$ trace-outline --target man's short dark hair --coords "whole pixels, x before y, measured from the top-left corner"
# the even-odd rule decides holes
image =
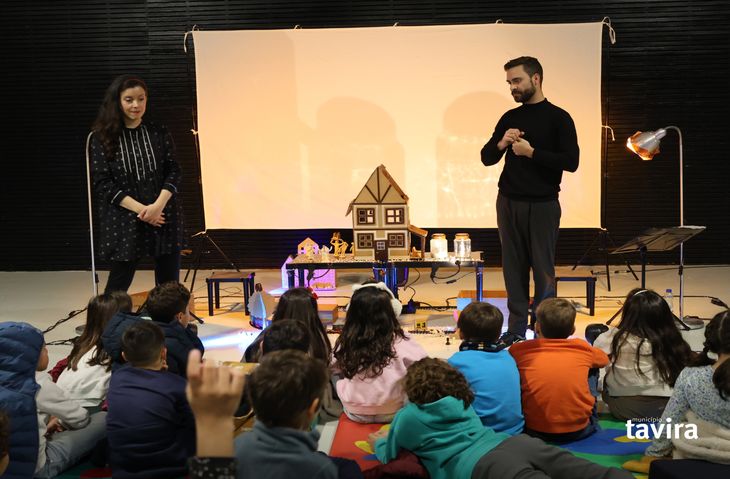
[[[539,79],[540,85],[542,85],[543,79],[543,69],[540,63],[536,58],[528,56],[523,56],[511,60],[507,62],[504,66],[504,70],[506,71],[512,68],[522,65],[526,73],[531,77],[536,73],[539,75]]]
[[[491,304],[484,302],[473,302],[466,306],[459,316],[457,324],[464,340],[478,340],[490,342],[495,342],[499,337],[503,323],[503,314],[498,308]]]
[[[161,327],[151,321],[143,320],[139,320],[125,331],[122,336],[122,351],[127,362],[136,367],[142,367],[152,365],[160,358],[160,354],[165,342],[164,334]]]
[[[321,360],[313,358],[300,351],[292,350],[284,350],[266,354],[246,382],[246,389],[257,419],[268,427],[286,427],[298,429],[302,428],[306,412],[316,398],[322,400],[329,378],[327,366]]]
[[[167,323],[172,322],[177,314],[185,312],[191,295],[189,290],[182,284],[173,281],[161,284],[152,289],[149,294],[146,303],[146,309],[151,318],[155,321]]]
[[[537,320],[540,326],[540,333],[542,337],[550,339],[566,339],[574,332],[576,312],[575,308],[571,302],[565,299],[559,298],[549,298],[542,301],[536,310]]]
[[[262,341],[263,347],[262,354],[267,354],[275,351],[292,349],[301,351],[307,353],[310,349],[310,336],[308,326],[301,322],[293,319],[280,319],[272,322],[270,326],[264,331]]]

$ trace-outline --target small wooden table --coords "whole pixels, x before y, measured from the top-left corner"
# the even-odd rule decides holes
[[[596,277],[592,275],[576,274],[563,274],[555,277],[555,291],[557,296],[558,283],[561,281],[572,282],[586,282],[586,301],[590,316],[595,316],[595,301],[596,281]]]
[[[242,283],[244,302],[245,315],[249,315],[249,298],[254,292],[254,288],[255,272],[242,272],[236,271],[234,272],[213,272],[210,277],[206,278],[208,297],[208,312],[209,316],[213,316],[214,312],[214,303],[216,308],[220,308],[220,283],[237,282]]]

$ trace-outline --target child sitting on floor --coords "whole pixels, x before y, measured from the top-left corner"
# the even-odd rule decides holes
[[[186,461],[195,451],[195,433],[194,418],[185,395],[186,381],[183,377],[166,371],[166,355],[165,340],[162,329],[153,321],[137,321],[124,332],[122,339],[122,355],[130,365],[119,369],[112,374],[108,397],[107,433],[110,450],[110,461],[114,477],[154,478],[183,476],[186,472]]]
[[[627,295],[619,325],[598,336],[593,345],[608,354],[611,361],[607,368],[602,396],[613,416],[622,421],[655,418],[660,417],[672,393],[672,388],[680,373],[690,360],[692,352],[689,346],[683,338],[675,323],[674,317],[665,300],[656,291],[635,289]]]
[[[310,348],[310,338],[309,331],[305,325],[299,321],[291,319],[282,319],[272,323],[261,335],[260,350],[258,355],[260,359],[271,352],[292,349],[307,353]],[[251,407],[245,389],[235,416],[239,417],[249,415],[251,411]]]
[[[596,399],[590,389],[588,379],[590,369],[605,366],[610,361],[604,352],[590,345],[582,338],[568,339],[575,331],[575,308],[568,300],[556,298],[549,298],[540,303],[537,310],[536,339],[513,344],[509,351],[515,359],[521,376],[522,402],[526,433],[553,442],[570,442],[585,438],[598,430]]]
[[[48,352],[41,332],[27,323],[0,322],[0,409],[4,409],[10,418],[11,430],[9,455],[11,459],[7,473],[7,477],[29,477],[48,478],[55,477],[80,461],[103,438],[106,413],[100,412],[92,415],[75,401],[71,399],[56,385],[45,371],[49,362]]]
[[[347,416],[353,421],[363,423],[389,423],[403,404],[405,399],[401,381],[411,363],[427,356],[425,350],[405,334],[397,319],[392,302],[397,301],[384,283],[370,283],[353,287],[354,292],[350,302],[342,332],[336,342],[334,350],[334,373],[339,379],[336,384],[337,392]]]
[[[310,425],[318,413],[319,406],[329,379],[328,369],[324,363],[300,351],[284,350],[266,354],[259,365],[247,378],[245,387],[257,419],[252,431],[236,438],[235,445],[239,478],[269,477],[276,478],[292,477],[334,479],[338,477],[338,470],[333,461],[325,455],[317,452],[319,432],[310,430]]]
[[[280,297],[272,317],[272,323],[284,319],[296,320],[302,323],[307,329],[311,338],[310,355],[329,364],[331,359],[332,347],[327,336],[326,331],[319,316],[316,296],[307,288],[294,288],[287,291]],[[246,350],[241,362],[257,362],[260,357],[260,345],[265,331],[262,331]]]
[[[472,405],[484,425],[490,427],[497,432],[505,432],[511,435],[521,433],[524,426],[521,401],[520,376],[515,361],[503,345],[497,344],[503,323],[503,315],[497,307],[485,302],[469,304],[459,315],[456,333],[461,341],[460,350],[449,358],[448,363],[458,369],[466,378],[475,395],[474,401]]]
[[[66,391],[68,395],[82,406],[89,408],[99,408],[106,397],[111,375],[111,359],[108,354],[103,348],[102,335],[110,319],[120,310],[119,293],[129,296],[122,292],[115,294],[101,294],[91,299],[88,304],[86,322],[83,331],[79,337],[74,340],[74,345],[71,352],[67,358],[66,367],[55,383]]]
[[[283,319],[271,324],[264,332],[260,346],[260,357],[275,351],[292,349],[308,353],[311,346],[311,336],[309,331],[303,323],[299,321],[291,319]]]
[[[167,371],[185,377],[188,356],[191,349],[197,349],[204,353],[204,347],[197,334],[197,328],[189,322],[193,319],[189,312],[194,307],[193,298],[185,286],[176,282],[169,282],[157,286],[150,291],[146,303],[146,311],[152,321],[162,328],[167,350]],[[112,370],[116,370],[123,362],[121,355],[121,338],[126,329],[140,320],[144,320],[143,316],[120,312],[111,319],[102,337],[103,344],[113,361]]]
[[[371,434],[369,441],[380,461],[386,463],[396,458],[401,449],[409,450],[419,457],[433,479],[472,479],[489,478],[510,479],[534,477],[560,479],[627,479],[632,477],[628,472],[613,468],[607,468],[576,457],[569,451],[548,445],[538,439],[521,434],[511,437],[504,433],[497,433],[482,424],[471,405],[474,396],[465,378],[457,369],[438,359],[425,358],[410,366],[405,379],[405,388],[409,401],[396,415],[389,431]]]
[[[288,290],[280,297],[274,312],[271,324],[286,319],[299,321],[308,330],[310,340],[308,353],[314,358],[319,359],[327,364],[331,363],[332,347],[318,312],[317,297],[310,289],[301,287]],[[325,421],[336,419],[342,414],[342,406],[331,383],[326,389],[319,417]],[[241,362],[256,362],[260,359],[261,351],[261,345],[264,335],[264,331],[247,347]]]
[[[645,455],[658,457],[673,454],[675,458],[692,458],[730,464],[730,310],[716,315],[706,326],[704,348],[700,356],[679,374],[671,397],[661,417],[661,423],[677,425],[683,422],[696,424],[698,428],[698,440],[687,439],[680,435],[678,439],[657,438],[646,451]],[[708,354],[712,354],[717,358],[711,359]]]

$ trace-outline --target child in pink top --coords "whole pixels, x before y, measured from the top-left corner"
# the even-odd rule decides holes
[[[414,341],[408,338],[399,323],[393,306],[395,299],[383,282],[355,286],[342,332],[334,347],[334,370],[339,379],[335,385],[346,414],[351,420],[363,423],[390,422],[395,414],[404,404],[405,396],[401,381],[410,365],[427,356],[425,350]]]

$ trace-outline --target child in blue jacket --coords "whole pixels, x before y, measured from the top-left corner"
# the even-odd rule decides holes
[[[519,372],[515,361],[503,344],[498,344],[503,322],[503,315],[497,307],[486,302],[470,303],[459,315],[456,334],[462,341],[459,350],[448,359],[448,363],[458,369],[466,378],[475,396],[472,406],[484,425],[493,429],[497,432],[504,432],[511,435],[519,434],[523,430],[524,420],[522,412],[520,378]]]

